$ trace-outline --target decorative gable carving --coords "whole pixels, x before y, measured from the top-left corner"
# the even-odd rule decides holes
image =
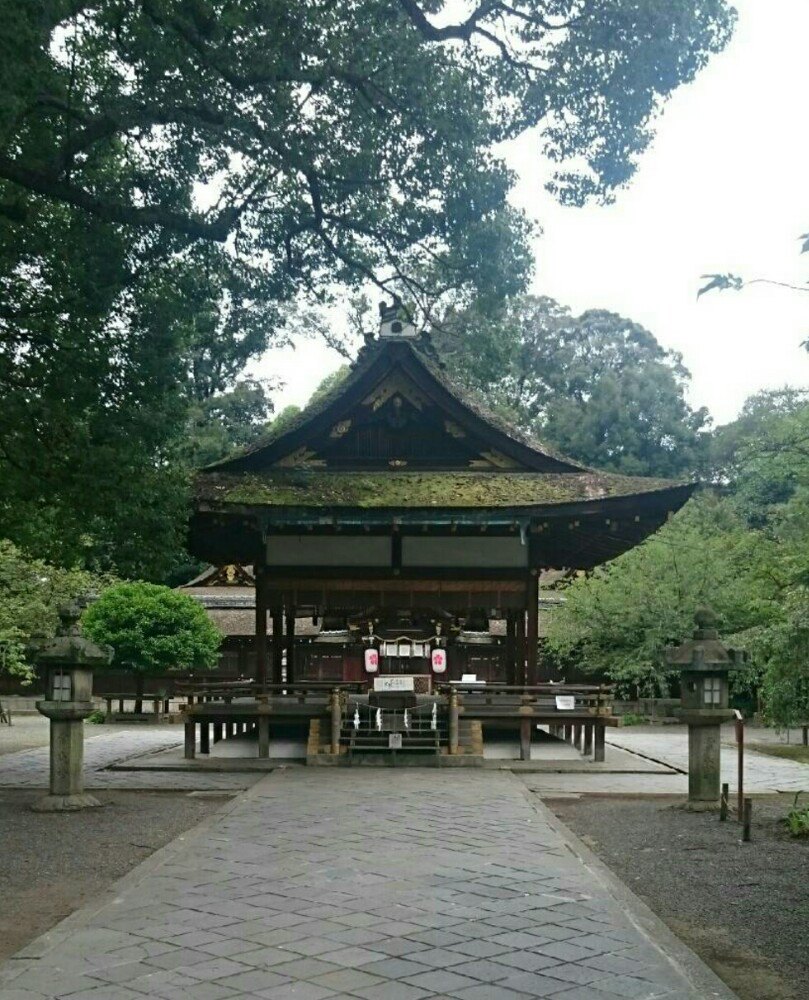
[[[317,457],[317,452],[304,446],[278,460],[273,464],[279,468],[322,468],[326,466],[326,461]]]

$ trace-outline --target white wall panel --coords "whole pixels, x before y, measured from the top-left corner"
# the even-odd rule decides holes
[[[269,536],[267,543],[267,564],[271,566],[386,567],[391,566],[391,539],[387,537],[363,535],[359,536],[279,536]]]
[[[402,540],[402,566],[410,568],[522,568],[527,567],[528,547],[522,544],[519,537],[481,538],[458,537],[430,538],[405,536]]]

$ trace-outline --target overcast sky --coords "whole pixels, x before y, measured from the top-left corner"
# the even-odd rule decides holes
[[[809,0],[735,0],[740,15],[737,30],[727,49],[690,85],[677,91],[659,123],[656,137],[630,187],[609,207],[562,208],[543,190],[544,166],[537,154],[536,138],[528,134],[508,150],[508,159],[521,178],[514,200],[544,227],[535,247],[537,263],[534,291],[553,296],[577,312],[593,307],[617,311],[647,326],[664,346],[680,351],[692,375],[691,403],[708,406],[718,424],[732,419],[748,395],[762,388],[809,383],[809,356],[799,345],[809,334],[809,292],[794,292],[758,285],[740,292],[713,293],[696,301],[701,274],[728,271],[750,278],[764,276],[806,284],[809,279],[809,255],[799,256],[798,236],[809,230],[809,136],[806,65],[809,42]],[[300,342],[296,348],[269,351],[256,371],[287,383],[275,396],[276,407],[304,403],[320,380],[343,360],[320,342]]]

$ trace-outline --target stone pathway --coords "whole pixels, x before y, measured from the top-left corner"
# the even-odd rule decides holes
[[[669,1000],[701,1000],[732,996],[693,955],[671,940],[636,902],[577,856],[544,806],[533,803],[518,778],[502,772],[464,771],[290,768],[265,777],[206,824],[170,845],[130,874],[98,908],[78,913],[7,963],[0,972],[1,1000],[40,1000],[44,997],[103,1000],[264,998],[410,1000],[439,996],[470,1000],[665,998]]]
[[[135,771],[114,771],[106,769],[139,755],[149,754],[181,744],[183,739],[182,727],[163,726],[99,727],[99,733],[86,732],[85,747],[85,785],[87,789],[113,788],[174,789],[182,790],[237,789],[248,787],[257,779],[258,775],[197,772],[191,773]],[[0,756],[0,787],[47,787],[49,778],[49,747],[38,747]]]
[[[615,730],[607,735],[611,745],[663,762],[686,773],[688,768],[688,747],[687,732],[684,727],[668,728],[663,731],[636,731],[632,728]],[[752,793],[809,790],[809,765],[745,750],[745,788]],[[737,780],[737,760],[732,727],[722,727],[723,744],[721,750],[721,780],[728,782],[733,789]]]

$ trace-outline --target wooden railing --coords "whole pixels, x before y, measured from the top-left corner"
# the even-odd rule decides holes
[[[350,693],[358,693],[364,689],[364,685],[360,683],[344,683],[311,681],[261,685],[252,680],[228,682],[217,682],[204,680],[191,683],[177,683],[175,690],[175,696],[185,698],[188,704],[222,701],[230,702],[236,699],[262,700],[277,695],[294,698],[300,703],[304,703],[311,697],[327,699],[332,691],[336,689]]]
[[[535,714],[552,714],[562,716],[571,713],[598,715],[611,715],[615,689],[610,685],[550,684],[541,684],[529,687],[500,684],[474,684],[452,683],[442,687],[442,693],[447,693],[451,690],[458,692],[461,703],[466,709],[484,707],[495,712],[499,709],[506,711],[516,708],[531,709]],[[574,699],[574,707],[570,709],[558,709],[556,700],[558,696]]]

